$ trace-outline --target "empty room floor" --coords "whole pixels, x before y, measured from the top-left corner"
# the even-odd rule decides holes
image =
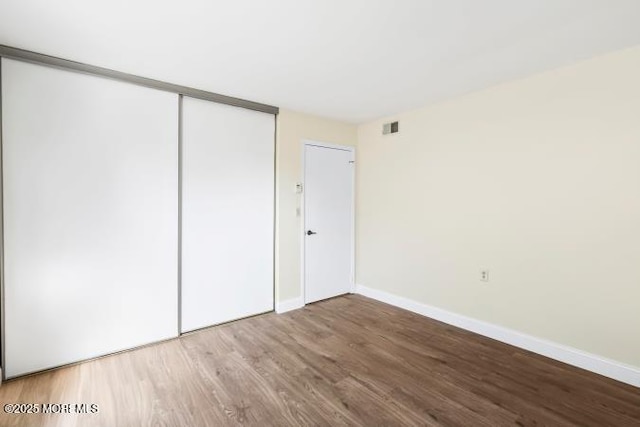
[[[629,386],[361,296],[349,295],[309,305],[305,308],[282,315],[270,313],[195,332],[170,341],[7,382],[0,387],[0,403],[79,403],[96,404],[97,412],[82,414],[0,414],[0,426],[117,426],[326,425],[528,426],[539,425],[640,426],[640,389]]]

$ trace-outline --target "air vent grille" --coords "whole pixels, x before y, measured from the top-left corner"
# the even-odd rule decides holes
[[[398,133],[399,131],[399,121],[394,121],[396,122],[392,122],[383,124],[383,132],[382,130],[383,135]]]

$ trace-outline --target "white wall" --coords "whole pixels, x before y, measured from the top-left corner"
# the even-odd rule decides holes
[[[358,131],[357,206],[357,283],[635,366],[640,366],[640,131],[640,46],[479,92],[434,106],[363,124]],[[400,134],[381,136],[383,121],[400,120]],[[480,268],[490,269],[490,283],[479,282]]]
[[[357,126],[319,117],[281,109],[277,121],[276,144],[276,271],[275,275],[276,291],[276,304],[301,298],[301,255],[300,237],[302,216],[297,215],[297,210],[300,206],[301,195],[295,193],[295,184],[302,181],[302,140],[306,139],[343,145],[355,145],[357,140]]]

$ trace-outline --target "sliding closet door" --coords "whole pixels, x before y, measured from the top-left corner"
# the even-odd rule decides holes
[[[2,128],[3,132],[5,311],[6,374],[11,377],[125,349],[177,335],[177,190],[178,99],[176,95],[92,76],[4,59],[2,63]]]
[[[273,310],[274,164],[274,133],[275,121],[273,115],[184,97],[183,101],[182,236],[182,331],[187,331],[268,311]]]

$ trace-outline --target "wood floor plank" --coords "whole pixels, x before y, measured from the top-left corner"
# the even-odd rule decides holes
[[[94,427],[111,426],[379,426],[541,426],[640,426],[640,389],[432,320],[361,296],[349,295],[312,304],[284,315],[271,313],[189,333],[178,339],[7,382],[0,387],[0,403],[97,403],[98,413],[66,414],[8,414],[0,411],[0,426]]]

